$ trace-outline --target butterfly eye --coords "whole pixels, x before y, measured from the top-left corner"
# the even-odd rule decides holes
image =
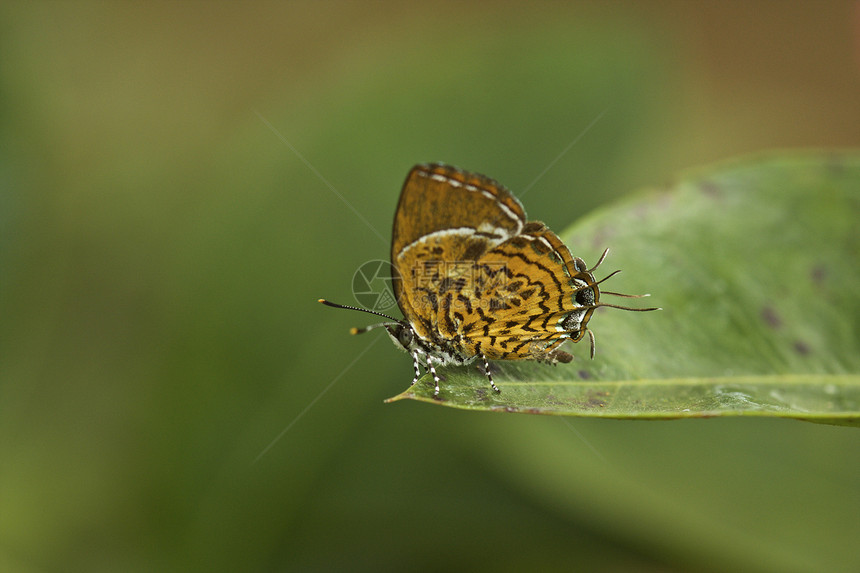
[[[405,348],[409,348],[413,338],[413,332],[411,328],[405,327],[401,325],[401,326],[396,327],[398,331],[397,334],[397,338],[400,344]]]
[[[595,296],[593,290],[589,288],[581,291],[577,292],[575,298],[577,303],[582,306],[590,306],[594,304],[595,300]]]

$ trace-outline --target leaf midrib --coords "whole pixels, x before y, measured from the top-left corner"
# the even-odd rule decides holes
[[[630,380],[588,380],[576,381],[564,380],[528,381],[503,380],[499,382],[508,386],[580,386],[586,387],[605,386],[647,385],[652,386],[687,386],[706,385],[722,383],[762,385],[828,384],[843,385],[860,385],[860,375],[848,374],[794,374],[792,375],[748,375],[703,377],[661,378],[649,378]]]

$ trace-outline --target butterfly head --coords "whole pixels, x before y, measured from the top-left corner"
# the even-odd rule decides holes
[[[591,270],[581,258],[574,257],[572,262],[575,273],[572,278],[572,285],[575,289],[572,295],[574,309],[562,317],[556,325],[557,330],[567,333],[568,338],[574,342],[579,341],[587,331],[586,327],[595,309],[599,306],[600,290],[598,285],[600,281],[595,280]]]
[[[359,307],[337,304],[324,299],[319,299],[320,303],[336,308],[354,310],[376,315],[390,320],[390,322],[385,322],[364,327],[351,329],[351,334],[359,334],[383,326],[397,347],[411,353],[415,348],[420,346],[414,330],[409,324],[405,322],[384,314]]]
[[[375,326],[384,326],[387,332],[397,347],[411,353],[416,345],[416,336],[412,327],[405,323],[399,321],[395,323],[385,323]],[[365,330],[373,327],[366,327]]]

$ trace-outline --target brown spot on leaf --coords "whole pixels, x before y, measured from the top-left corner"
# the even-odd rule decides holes
[[[827,268],[822,264],[818,264],[813,267],[810,272],[810,276],[813,283],[819,285],[824,282],[827,277]]]
[[[780,328],[782,326],[783,322],[781,318],[773,307],[765,306],[762,310],[760,315],[763,321],[770,327],[776,329]]]
[[[609,393],[605,391],[592,391],[588,393],[588,398],[585,405],[592,408],[602,408],[606,406],[604,398],[609,396]]]
[[[794,350],[799,354],[805,356],[811,354],[811,349],[807,343],[800,340],[796,340],[793,345]]]
[[[722,194],[720,187],[716,183],[708,181],[701,182],[700,189],[704,195],[712,199],[716,199],[720,198]]]

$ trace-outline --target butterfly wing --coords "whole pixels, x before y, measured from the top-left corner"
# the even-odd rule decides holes
[[[554,360],[553,353],[567,339],[578,341],[583,337],[588,322],[599,299],[599,291],[592,276],[581,259],[575,259],[557,235],[538,222],[529,222],[521,233],[490,250],[476,262],[478,269],[495,268],[504,270],[496,273],[490,282],[476,282],[477,290],[470,293],[474,304],[448,310],[452,320],[442,323],[455,325],[456,333],[444,333],[460,339],[464,352],[470,354],[483,353],[487,358],[508,360],[529,359],[543,359]]]
[[[464,172],[449,166],[434,164],[416,166],[410,172],[403,187],[394,220],[391,257],[394,272],[393,283],[394,293],[403,314],[420,336],[438,338],[438,288],[443,280],[448,279],[446,285],[461,278],[456,267],[480,259],[484,254],[520,233],[526,224],[526,216],[521,204],[508,190],[493,180],[483,176]]]
[[[483,354],[491,359],[552,359],[552,354],[566,339],[581,340],[599,297],[599,291],[591,274],[580,259],[574,259],[557,235],[538,222],[528,222],[521,204],[507,189],[490,179],[442,165],[416,166],[406,180],[395,218],[392,251],[395,296],[405,316],[420,337],[467,357]]]

